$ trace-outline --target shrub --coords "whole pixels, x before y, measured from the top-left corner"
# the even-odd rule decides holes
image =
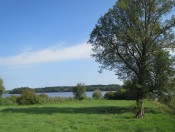
[[[98,89],[94,91],[92,97],[96,99],[100,99],[102,96],[102,92]]]
[[[115,99],[120,100],[121,100],[127,99],[126,89],[122,88],[118,89],[115,93]]]
[[[41,104],[45,104],[49,102],[48,101],[49,98],[47,94],[42,94],[44,93],[38,95],[39,101]]]
[[[86,88],[84,84],[78,83],[77,86],[74,87],[73,90],[74,97],[79,100],[85,99],[86,97]]]
[[[5,88],[3,84],[3,81],[4,80],[0,79],[0,96],[1,98],[3,93],[5,89]]]
[[[137,92],[136,88],[137,88],[136,84],[131,81],[127,80],[129,81],[125,81],[121,89],[125,90],[125,99],[130,100],[134,100],[138,99],[136,98],[137,96],[137,94],[136,90]]]
[[[13,103],[11,101],[5,98],[0,98],[0,105],[11,105]]]
[[[115,99],[115,92],[109,91],[105,93],[104,98],[109,99]]]
[[[19,97],[14,95],[12,95],[10,96],[5,98],[9,100],[14,104],[16,104],[17,100]]]
[[[165,96],[161,96],[158,100],[160,102],[165,104],[169,107],[175,110],[175,96],[173,95],[174,96],[170,95],[163,95]]]
[[[40,102],[39,98],[35,93],[33,90],[24,90],[21,92],[21,96],[17,99],[17,103],[20,104],[28,105],[33,104],[39,104]]]
[[[5,98],[0,98],[0,105],[6,105],[4,106],[9,105],[16,105],[16,99],[14,98],[12,99],[11,97],[7,97]]]
[[[48,95],[46,94],[42,94],[44,93],[37,95],[42,98],[48,98]]]

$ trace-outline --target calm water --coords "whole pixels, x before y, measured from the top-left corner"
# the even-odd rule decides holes
[[[46,94],[50,97],[73,97],[73,93],[71,92],[55,92],[51,93],[43,93]],[[5,98],[3,97],[8,97],[12,95],[20,96],[18,95],[20,94],[3,94],[3,96],[1,97]],[[86,96],[88,97],[92,97],[93,92],[86,92]],[[104,95],[106,92],[107,91],[102,91],[102,95]],[[41,93],[36,93],[39,94]]]

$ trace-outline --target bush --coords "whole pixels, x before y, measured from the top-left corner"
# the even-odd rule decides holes
[[[0,105],[12,105],[13,103],[13,102],[5,98],[0,98]]]
[[[48,98],[48,95],[46,94],[42,94],[44,93],[37,95],[42,98]]]
[[[92,97],[96,99],[100,99],[102,96],[102,92],[98,89],[94,91]]]
[[[12,95],[10,96],[5,98],[9,100],[14,104],[17,104],[17,100],[19,97],[14,95]]]
[[[11,97],[1,98],[0,99],[0,105],[16,105],[17,104],[16,101],[18,97],[16,96],[9,96]]]
[[[24,90],[21,92],[21,96],[17,99],[17,103],[19,104],[28,105],[35,104],[39,104],[40,102],[39,98],[35,93],[33,90]]]
[[[5,88],[3,84],[3,81],[4,80],[0,79],[0,96],[1,98],[3,93],[5,89]]]
[[[137,96],[137,94],[136,90],[137,92],[136,88],[137,88],[136,84],[131,81],[127,80],[129,81],[125,81],[121,89],[125,90],[125,99],[130,100],[134,100],[138,99],[136,98]]]
[[[118,89],[115,93],[115,97],[114,98],[118,100],[123,100],[127,99],[127,97],[126,90],[123,88]]]
[[[84,84],[78,83],[76,87],[73,88],[73,93],[75,98],[79,100],[85,99],[86,97],[86,88]]]
[[[47,94],[42,94],[44,93],[38,95],[39,101],[41,104],[45,104],[49,102],[48,101],[49,98]]]
[[[115,99],[115,92],[109,91],[105,93],[104,98],[109,99]]]
[[[175,110],[175,96],[173,95],[174,96],[170,95],[163,95],[165,96],[161,96],[158,100],[160,102]]]

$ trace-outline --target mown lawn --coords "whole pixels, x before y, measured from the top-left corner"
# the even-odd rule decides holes
[[[0,106],[0,132],[126,132],[175,132],[175,117],[173,114],[169,114],[160,109],[158,103],[150,102],[146,101],[145,106],[146,106],[145,110],[146,114],[144,119],[137,119],[133,118],[134,114],[132,112],[132,108],[135,102],[133,101],[125,101],[103,100],[85,100],[81,101],[68,102],[57,104],[40,105],[26,106]]]

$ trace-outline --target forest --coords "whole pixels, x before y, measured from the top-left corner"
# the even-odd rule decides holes
[[[26,87],[15,88],[7,92],[10,94],[20,94],[21,92],[22,91],[26,89],[31,89],[35,91],[36,93],[40,93],[53,92],[72,92],[72,91],[75,86],[55,86],[53,87],[36,88],[32,88]],[[120,88],[121,88],[121,86],[117,84],[111,84],[107,85],[86,85],[85,88],[86,86],[86,91],[93,91],[97,89],[101,90],[102,91],[115,91]]]

